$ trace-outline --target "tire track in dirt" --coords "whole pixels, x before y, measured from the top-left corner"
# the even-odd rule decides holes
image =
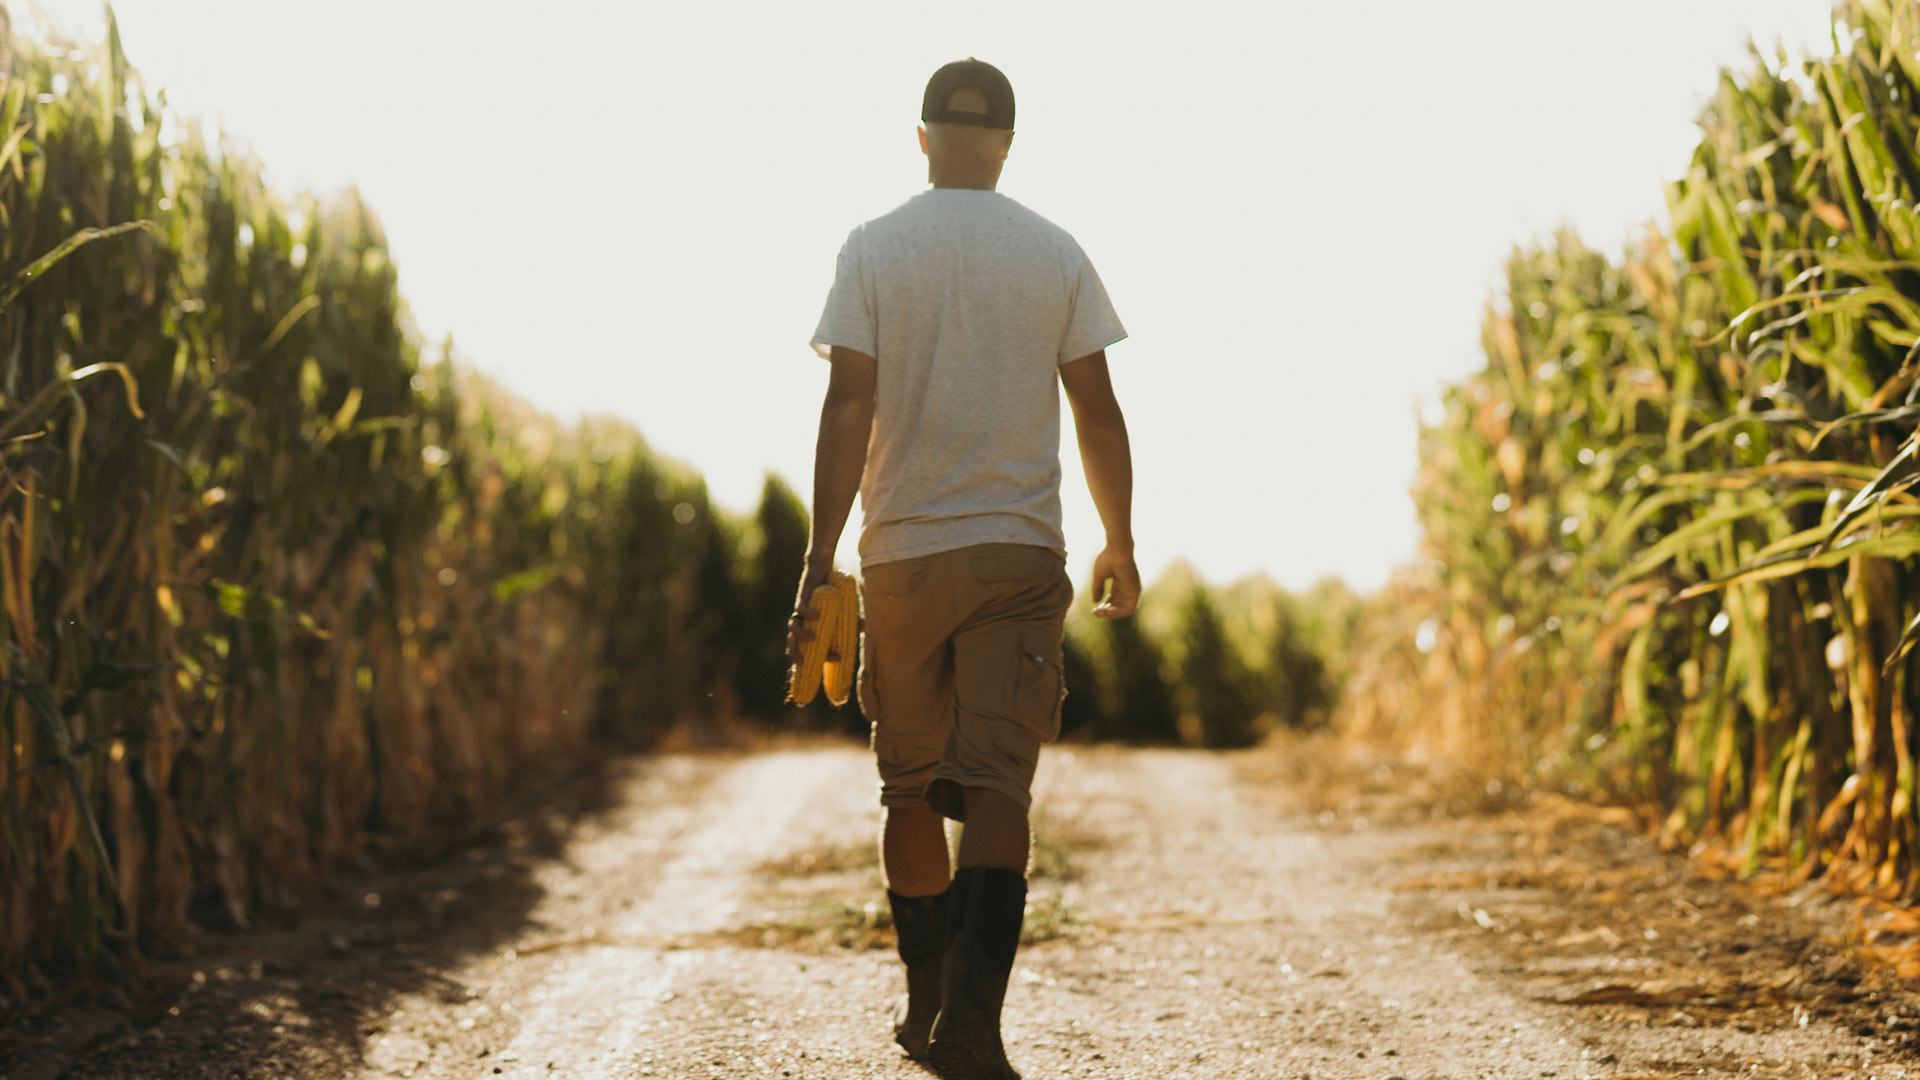
[[[498,1007],[453,1019],[453,1029],[480,1035],[480,1050],[463,1053],[476,1039],[435,1042],[409,1033],[446,1027],[446,1003],[429,996],[403,1002],[388,1023],[392,1034],[374,1042],[363,1077],[495,1074],[511,1076],[628,1077],[649,1066],[648,1030],[681,973],[702,963],[710,949],[679,949],[679,942],[722,929],[736,917],[759,863],[807,840],[797,821],[823,801],[838,801],[842,789],[872,791],[872,766],[857,755],[836,751],[786,751],[706,765],[721,770],[683,805],[661,807],[645,797],[648,816],[624,815],[578,835],[542,878],[552,899],[535,911],[536,935],[446,977],[461,985],[486,988],[480,995]]]
[[[655,887],[613,918],[601,933],[614,944],[588,944],[555,968],[528,996],[537,1003],[500,1059],[523,1062],[522,1072],[541,1059],[572,1077],[627,1075],[642,1052],[641,1044],[652,1004],[670,992],[675,976],[698,956],[617,942],[718,930],[735,916],[752,866],[779,851],[789,834],[805,786],[823,778],[813,758],[792,754],[780,754],[743,762],[704,795],[703,804],[692,809],[697,824],[680,837],[671,855],[659,866]],[[618,837],[609,840],[613,860],[630,854]]]

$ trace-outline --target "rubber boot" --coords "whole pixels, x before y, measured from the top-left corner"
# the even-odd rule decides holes
[[[942,1007],[931,1033],[927,1063],[945,1080],[1020,1080],[1006,1058],[1000,1030],[1000,1015],[1024,916],[1027,882],[1019,872],[995,868],[975,867],[959,869],[949,890],[952,937],[942,965]]]
[[[911,1058],[919,1060],[926,1056],[929,1035],[940,1006],[943,956],[947,942],[949,890],[932,896],[909,897],[887,890],[898,942],[898,953],[906,969],[908,993],[897,1002],[893,1015],[894,1038]]]

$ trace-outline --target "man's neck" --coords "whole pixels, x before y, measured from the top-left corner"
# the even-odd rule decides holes
[[[996,190],[1000,171],[971,168],[955,168],[948,164],[945,168],[929,169],[928,181],[935,189],[951,189]]]

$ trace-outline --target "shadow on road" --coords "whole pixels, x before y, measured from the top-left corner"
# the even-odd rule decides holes
[[[133,994],[109,991],[93,1002],[0,1019],[0,1077],[10,1080],[138,1078],[339,1076],[360,1068],[396,999],[414,993],[461,1001],[467,988],[443,974],[504,947],[528,930],[544,893],[533,872],[541,862],[561,855],[572,832],[618,805],[623,789],[657,762],[631,757],[609,759],[526,784],[515,802],[459,831],[437,848],[373,858],[374,867],[339,874],[300,910],[271,912],[251,932],[202,935],[191,959],[154,965]]]

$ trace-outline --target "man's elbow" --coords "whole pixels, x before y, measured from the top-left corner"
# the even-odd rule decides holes
[[[1113,403],[1108,407],[1088,410],[1083,414],[1076,414],[1075,421],[1077,430],[1100,439],[1126,441],[1127,431],[1124,417],[1117,403]]]

